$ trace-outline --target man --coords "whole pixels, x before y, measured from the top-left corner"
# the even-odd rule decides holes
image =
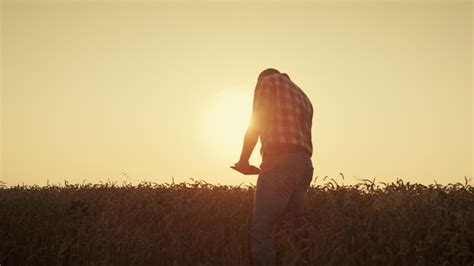
[[[259,137],[262,145],[261,149],[262,161],[256,187],[252,214],[251,237],[251,254],[254,265],[275,265],[275,252],[273,246],[272,232],[274,226],[280,217],[286,212],[298,219],[303,218],[304,197],[312,179],[313,169],[311,160],[312,150],[311,132],[313,112],[312,104],[305,94],[286,74],[270,68],[260,73],[255,90],[252,115],[250,123],[245,135],[243,147],[240,160],[233,166],[237,169],[249,169],[249,159]]]

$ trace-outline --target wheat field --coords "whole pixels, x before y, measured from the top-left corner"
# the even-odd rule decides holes
[[[124,183],[120,185],[110,182],[98,184],[72,184],[40,186],[0,186],[0,265],[250,265],[249,248],[249,230],[255,186],[242,186],[210,185],[206,181],[193,181],[188,183],[170,184],[159,184],[143,181],[137,186]],[[274,234],[278,265],[474,265],[474,189],[467,180],[464,184],[433,185],[409,184],[399,179],[391,183],[377,183],[373,180],[366,180],[356,185],[339,185],[335,179],[320,185],[313,184],[308,191],[306,205],[306,221],[296,223],[285,215],[277,225]]]

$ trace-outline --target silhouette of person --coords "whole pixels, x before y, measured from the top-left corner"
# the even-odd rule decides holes
[[[276,261],[272,234],[274,226],[284,213],[292,215],[296,220],[303,219],[304,201],[305,196],[312,179],[313,169],[311,158],[313,150],[311,136],[313,109],[311,102],[304,92],[285,73],[281,73],[275,69],[270,68],[260,72],[254,94],[252,116],[247,130],[245,134],[240,160],[233,166],[238,169],[244,169],[249,167],[249,159],[259,137],[262,145],[260,151],[262,159],[255,192],[250,235],[252,260],[254,265],[274,265]]]

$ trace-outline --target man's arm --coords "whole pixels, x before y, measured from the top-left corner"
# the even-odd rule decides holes
[[[249,159],[257,142],[259,136],[259,132],[258,132],[253,128],[250,125],[245,134],[243,146],[239,162],[235,165],[242,166],[248,166],[249,164]]]
[[[241,166],[245,167],[249,165],[249,159],[254,149],[261,131],[263,120],[264,112],[266,105],[267,100],[262,87],[263,83],[259,81],[256,86],[254,94],[252,114],[250,122],[245,134],[243,146],[241,153],[240,159],[236,166]]]

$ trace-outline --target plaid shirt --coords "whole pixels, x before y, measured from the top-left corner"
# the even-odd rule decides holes
[[[259,132],[262,145],[261,154],[265,153],[266,148],[271,144],[295,144],[305,149],[311,156],[313,150],[311,136],[311,132],[313,112],[313,108],[310,101],[303,91],[286,76],[282,74],[275,74],[266,76],[259,80],[255,89],[251,125]]]

